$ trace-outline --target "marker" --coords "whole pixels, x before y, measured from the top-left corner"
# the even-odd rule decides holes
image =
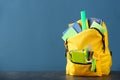
[[[86,12],[85,11],[81,11],[81,15],[82,25],[82,31],[86,30],[87,29],[86,24]]]

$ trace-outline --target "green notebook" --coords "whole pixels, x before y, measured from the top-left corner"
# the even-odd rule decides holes
[[[69,27],[69,28],[66,32],[62,37],[63,40],[66,41],[66,39],[70,38],[72,36],[76,35],[78,33],[71,27]]]
[[[70,50],[71,60],[72,61],[76,63],[86,63],[86,55],[81,51],[76,50],[72,50],[71,52]]]
[[[103,35],[104,33],[106,30],[106,29],[96,22],[94,21],[91,26],[90,28],[97,28]]]

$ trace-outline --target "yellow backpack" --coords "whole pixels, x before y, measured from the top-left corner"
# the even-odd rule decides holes
[[[100,25],[96,22],[94,21],[92,25],[93,26],[90,26],[88,20],[86,20],[86,22],[87,30],[82,31],[79,33],[67,39],[64,45],[65,45],[67,51],[66,52],[67,63],[66,66],[66,74],[78,76],[99,76],[108,75],[110,73],[110,69],[112,65],[112,62],[111,53],[108,46],[108,34],[106,26],[104,22],[102,21]],[[82,25],[81,22],[83,21],[79,20],[76,22],[80,25]],[[70,24],[68,25],[70,26],[74,25],[72,24],[74,23]],[[101,25],[101,27],[97,27],[99,26]],[[87,56],[87,60],[86,58]],[[88,59],[89,57],[89,61]]]

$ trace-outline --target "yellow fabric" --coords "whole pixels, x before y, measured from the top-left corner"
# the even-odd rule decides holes
[[[108,44],[108,35],[107,30],[104,34],[105,48],[105,52],[103,49],[102,37],[100,33],[97,30],[93,29],[89,29],[88,25],[88,21],[86,22],[87,26],[87,30],[81,32],[74,36],[70,37],[67,41],[68,48],[67,57],[66,72],[66,74],[80,76],[99,76],[108,75],[110,73],[110,69],[112,64],[112,60],[109,49]],[[91,64],[85,64],[87,65],[81,64],[76,64],[70,61],[69,57],[71,56],[68,53],[69,51],[74,50],[82,50],[85,46],[90,45],[88,44],[92,45],[92,50],[94,51],[94,55],[93,55],[96,59],[96,72],[94,72],[90,71]],[[102,25],[105,29],[106,27],[106,26],[104,22],[102,22]],[[79,24],[80,26],[81,24],[81,20],[77,21]]]

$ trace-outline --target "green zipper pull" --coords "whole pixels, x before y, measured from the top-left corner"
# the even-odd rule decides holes
[[[96,68],[96,58],[93,58],[91,69],[92,72],[95,72]]]

